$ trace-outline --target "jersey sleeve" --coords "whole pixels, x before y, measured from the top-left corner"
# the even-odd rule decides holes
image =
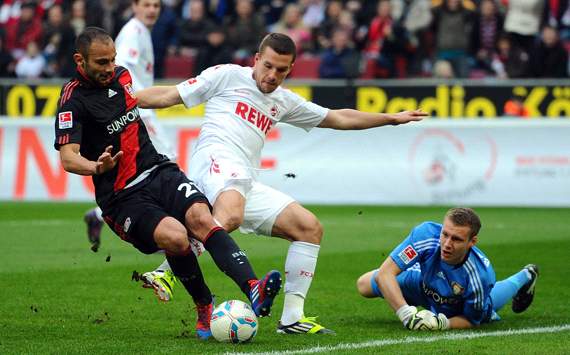
[[[232,69],[231,65],[216,65],[205,70],[196,77],[192,78],[180,83],[176,86],[184,104],[187,107],[195,106],[208,100],[220,89],[221,89],[230,76]]]
[[[413,266],[416,263],[428,259],[439,246],[439,235],[436,228],[430,223],[426,222],[416,226],[404,240],[401,244],[396,247],[390,254],[391,257],[401,270],[403,271]]]
[[[280,122],[284,122],[308,131],[317,126],[322,122],[328,113],[329,109],[323,107],[312,102],[307,101],[298,95],[286,89],[285,89],[287,100],[292,103],[292,109],[282,118]]]
[[[54,149],[59,150],[61,146],[72,143],[81,144],[82,132],[82,125],[81,118],[83,114],[81,106],[77,100],[70,99],[57,109],[55,123],[55,136]]]

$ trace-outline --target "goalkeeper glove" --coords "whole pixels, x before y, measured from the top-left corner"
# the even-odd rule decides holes
[[[406,304],[398,309],[396,312],[396,314],[402,322],[404,326],[404,327],[408,328],[410,324],[410,321],[413,317],[418,311],[416,307],[414,306],[410,306]]]
[[[444,330],[449,329],[450,323],[449,319],[442,313],[440,313],[436,315],[438,326],[437,325],[437,330]]]
[[[410,330],[445,330],[449,328],[449,320],[443,313],[435,314],[428,310],[424,310],[418,311],[416,307],[407,305],[403,305],[396,313],[406,328]]]
[[[432,312],[428,310],[422,310],[414,314],[408,323],[407,328],[410,330],[417,330],[421,331],[430,330],[438,330],[438,323],[437,316]]]

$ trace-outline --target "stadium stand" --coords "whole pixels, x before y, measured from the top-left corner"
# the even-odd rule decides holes
[[[284,24],[293,20],[286,18],[290,12],[295,12],[295,31],[291,33],[298,42],[300,55],[290,78],[303,79],[318,79],[321,57],[331,46],[331,34],[339,30],[345,31],[350,39],[350,47],[356,49],[362,58],[358,77],[362,79],[428,77],[433,75],[434,64],[440,60],[448,60],[455,69],[454,76],[475,79],[491,78],[510,79],[534,77],[548,77],[554,74],[511,69],[521,67],[520,58],[534,57],[539,48],[545,26],[554,28],[557,46],[566,49],[566,58],[557,55],[557,63],[568,60],[570,49],[570,24],[562,14],[570,13],[569,1],[543,1],[544,8],[536,7],[542,15],[533,14],[537,30],[521,36],[520,29],[508,31],[507,24],[488,24],[481,5],[492,2],[494,11],[500,19],[517,10],[515,2],[491,0],[473,2],[469,0],[346,0],[294,1],[232,0],[216,2],[204,0],[163,1],[162,19],[153,30],[153,38],[164,45],[155,44],[157,63],[165,63],[155,70],[157,78],[184,78],[195,74],[198,64],[196,55],[203,48],[181,45],[181,32],[191,20],[192,4],[199,2],[203,4],[207,21],[225,32],[234,58],[233,63],[246,64],[251,63],[252,49],[265,33],[280,30],[291,32]],[[4,0],[0,6],[0,77],[17,77],[15,69],[24,56],[29,42],[36,42],[46,63],[39,78],[66,78],[73,74],[73,63],[62,59],[71,57],[73,49],[68,38],[64,41],[57,41],[59,34],[78,34],[87,26],[102,26],[114,36],[131,15],[130,0],[107,1],[96,0]],[[464,18],[462,33],[436,35],[442,18],[452,18],[457,11],[457,2]],[[454,44],[453,36],[461,37],[461,56],[465,57],[468,68],[466,73],[456,68],[457,50],[442,48],[438,40]],[[507,37],[510,48],[499,50],[499,39]],[[568,78],[568,71],[557,78]],[[16,40],[14,33],[24,34]]]

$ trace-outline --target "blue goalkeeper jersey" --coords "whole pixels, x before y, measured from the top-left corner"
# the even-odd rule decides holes
[[[463,315],[473,324],[479,324],[490,320],[493,310],[490,292],[495,283],[495,273],[488,258],[476,247],[472,247],[465,261],[457,265],[449,265],[441,260],[440,251],[440,235],[443,225],[432,222],[424,222],[413,229],[406,239],[397,247],[393,250],[390,256],[402,271],[419,264],[421,271],[421,283],[420,288],[431,311],[435,313],[442,313],[449,317]]]

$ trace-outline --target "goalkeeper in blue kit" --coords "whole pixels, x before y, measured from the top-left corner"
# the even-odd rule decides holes
[[[533,301],[535,287],[538,275],[538,267],[530,263],[517,273],[504,280],[496,282],[495,273],[489,260],[482,251],[475,246],[481,226],[480,219],[471,208],[452,208],[446,213],[443,223],[425,222],[415,227],[404,241],[394,249],[378,270],[373,270],[362,275],[357,282],[357,287],[360,294],[366,298],[383,297],[393,309],[406,328],[413,330],[439,330],[468,328],[500,319],[496,312],[512,299],[512,310],[516,313],[524,312]],[[418,310],[417,305],[426,310]]]

